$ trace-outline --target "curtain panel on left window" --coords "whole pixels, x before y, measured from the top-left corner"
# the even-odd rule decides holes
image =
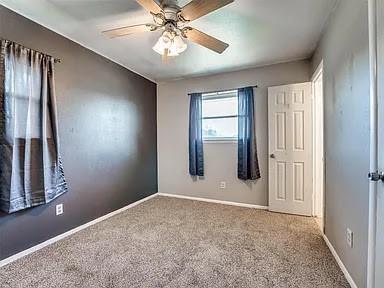
[[[189,126],[189,172],[191,176],[204,176],[204,159],[203,146],[202,123],[202,93],[192,93],[190,96]]]
[[[54,82],[54,59],[49,56],[22,46],[16,43],[6,40],[1,40],[0,45],[0,210],[10,213],[50,202],[67,191],[68,189],[64,174],[60,153]]]

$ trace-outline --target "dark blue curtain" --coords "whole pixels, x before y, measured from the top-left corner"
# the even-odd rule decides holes
[[[254,98],[253,87],[246,87],[238,90],[238,178],[242,180],[255,180],[261,178],[258,161],[256,141],[255,128],[254,103]]]
[[[190,175],[195,176],[204,176],[204,161],[203,150],[202,127],[202,93],[194,93],[190,95],[190,104],[189,135],[189,171]]]

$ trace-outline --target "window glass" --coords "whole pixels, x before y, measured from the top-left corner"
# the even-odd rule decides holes
[[[227,139],[229,140],[237,138],[238,122],[238,103],[237,90],[217,93],[203,94],[203,103],[202,107],[203,123],[203,138],[206,140],[222,140]]]

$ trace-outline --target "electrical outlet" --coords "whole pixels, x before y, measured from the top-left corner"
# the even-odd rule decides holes
[[[353,232],[352,230],[348,228],[347,231],[347,243],[350,248],[353,248]]]
[[[225,189],[226,187],[226,183],[227,182],[223,181],[221,182],[220,183],[220,189]]]
[[[63,204],[59,204],[57,205],[56,206],[56,216],[60,215],[64,213],[63,206]]]

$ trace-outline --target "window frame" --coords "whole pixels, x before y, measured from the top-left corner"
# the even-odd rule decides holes
[[[238,92],[239,91],[231,89],[233,90],[228,90],[217,92],[203,93],[202,96],[202,105],[204,105],[204,100],[211,100],[218,99],[233,98],[238,97]],[[203,142],[206,143],[237,143],[238,141],[238,137],[204,137],[203,135]],[[221,119],[238,118],[238,111],[237,114],[232,115],[216,116],[208,116],[206,117],[202,116],[202,120],[204,123],[204,120]]]

